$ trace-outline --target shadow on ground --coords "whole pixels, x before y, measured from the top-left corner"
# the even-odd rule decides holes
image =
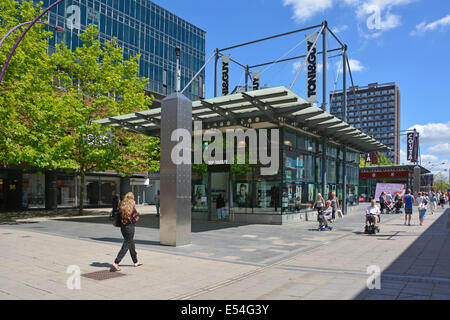
[[[223,221],[202,221],[192,220],[191,227],[191,232],[197,233],[198,232],[203,232],[237,227],[247,225],[249,224],[239,224]],[[106,224],[111,225],[112,223],[108,216],[100,217],[88,217],[69,219],[71,218],[54,219],[52,220],[59,221],[63,221],[81,223],[91,223]],[[159,218],[152,214],[141,215],[136,227],[159,229],[160,227],[160,223]]]
[[[374,299],[391,300],[398,299],[402,300],[431,299],[450,299],[450,231],[445,227],[450,211],[448,208],[436,221],[389,266],[381,273],[381,289],[366,289],[359,293],[355,298],[356,300],[367,299]],[[402,234],[399,233],[389,236],[395,238],[401,236],[411,236],[414,234]],[[371,235],[381,239],[387,236]]]

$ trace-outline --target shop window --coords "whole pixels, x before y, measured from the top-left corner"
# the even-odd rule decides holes
[[[57,176],[57,201],[58,207],[74,207],[77,205],[76,182],[76,177],[72,176]]]
[[[40,174],[22,174],[22,207],[26,209],[37,208],[45,208],[45,176]]]

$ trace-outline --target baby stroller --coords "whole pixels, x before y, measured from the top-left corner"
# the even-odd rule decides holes
[[[386,200],[384,205],[386,212],[384,213],[389,214],[393,214],[395,211],[395,203],[390,203],[387,201]]]
[[[324,211],[320,209],[319,208],[317,217],[319,224],[318,231],[330,231],[333,229],[327,223]]]

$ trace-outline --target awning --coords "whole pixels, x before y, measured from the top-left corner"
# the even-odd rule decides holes
[[[383,152],[392,150],[385,145],[338,118],[311,104],[283,86],[234,94],[192,102],[192,121],[202,121],[203,129],[215,128],[219,129],[230,128],[253,128],[257,129],[286,126],[294,130],[320,135],[338,143],[351,147],[363,153],[378,151]],[[93,121],[105,125],[119,127],[135,132],[150,136],[160,136],[161,107],[153,109]]]

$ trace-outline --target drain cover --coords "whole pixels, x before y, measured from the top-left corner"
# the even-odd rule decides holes
[[[89,278],[95,280],[104,280],[125,276],[125,274],[118,272],[113,272],[109,270],[104,270],[102,271],[98,271],[90,273],[82,274],[83,277]]]

